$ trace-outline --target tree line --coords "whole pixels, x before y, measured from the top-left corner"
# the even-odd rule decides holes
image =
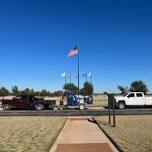
[[[118,89],[120,90],[121,94],[131,91],[132,92],[143,92],[144,94],[148,94],[149,90],[147,86],[143,81],[139,80],[140,81],[134,81],[129,85],[131,86],[126,86],[118,85]]]
[[[49,97],[61,96],[63,92],[64,91],[57,91],[53,92],[53,93],[49,91],[44,89],[40,91],[36,91],[33,89],[27,88],[23,90],[19,90],[17,86],[13,86],[10,92],[7,88],[3,87],[0,87],[0,96],[6,96],[10,95],[15,96],[19,94],[29,95],[42,96],[51,96]],[[146,94],[148,94],[149,90],[146,84],[142,81],[135,81],[131,83],[130,86],[128,86],[118,85],[118,89],[120,90],[121,94],[125,93],[129,91],[138,92],[142,92]],[[84,95],[92,95],[94,91],[93,85],[91,83],[87,82],[86,81],[81,89],[80,88],[79,94]],[[78,87],[74,84],[72,83],[68,83],[63,86],[63,89],[72,91],[74,94],[78,94]],[[107,94],[107,92],[106,92],[103,94]]]
[[[10,95],[15,96],[20,94],[23,95],[28,95],[43,96],[50,96],[52,97],[57,96],[61,96],[62,92],[60,91],[56,91],[52,93],[50,91],[43,89],[40,91],[36,91],[33,89],[28,88],[21,90],[19,90],[17,86],[13,86],[10,92],[6,87],[2,86],[1,88],[0,86],[0,96],[8,96]]]
[[[8,95],[15,96],[20,94],[23,95],[27,95],[42,96],[42,97],[45,96],[55,97],[56,96],[61,96],[63,92],[64,91],[59,91],[51,92],[47,90],[43,89],[40,91],[36,91],[33,89],[27,88],[22,90],[18,90],[20,89],[16,86],[13,86],[11,89],[11,91],[6,88],[7,87],[2,86],[1,88],[0,86],[0,96],[10,96]],[[91,83],[87,82],[85,82],[83,87],[80,91],[79,94],[84,95],[92,95],[93,93],[93,85]],[[78,88],[75,84],[71,83],[68,83],[63,86],[63,89],[72,91],[74,94],[78,94]]]
[[[91,83],[87,82],[86,81],[83,85],[83,86],[78,93],[78,87],[72,83],[68,83],[64,85],[63,89],[72,91],[74,94],[78,94],[79,93],[81,95],[92,95],[94,91],[93,85]]]

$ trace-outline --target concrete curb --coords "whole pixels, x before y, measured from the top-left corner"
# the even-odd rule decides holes
[[[51,143],[48,151],[52,152],[51,151],[52,147],[54,146],[55,142],[63,129],[64,128],[66,123],[67,123],[68,119],[67,117],[64,123],[56,136],[52,144]]]
[[[49,152],[55,152],[57,148],[57,143],[56,142],[63,129],[65,128],[69,120],[69,119],[68,117],[64,124],[62,128],[57,136],[54,141],[50,148]]]
[[[0,116],[65,116],[63,117],[68,116],[95,116],[108,115],[108,110],[106,109],[102,109],[98,110],[60,110],[56,111],[58,110],[51,111],[47,110],[43,111],[22,110],[3,111],[0,112]],[[116,115],[152,115],[152,109],[128,109],[120,110],[116,109],[115,112]]]

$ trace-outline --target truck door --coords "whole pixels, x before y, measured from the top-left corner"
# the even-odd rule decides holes
[[[25,109],[26,107],[26,103],[27,105],[26,100],[23,96],[18,96],[14,98],[14,106],[18,109]]]
[[[133,93],[129,93],[127,96],[126,105],[136,105],[136,100],[135,102],[136,98],[135,100],[135,94]]]
[[[145,103],[146,101],[143,93],[136,93],[136,105],[142,105],[140,106],[147,104]]]
[[[16,109],[20,108],[21,104],[20,106],[21,102],[20,103],[21,99],[21,96],[16,96],[15,98],[14,96],[13,103],[14,108],[18,108]]]
[[[26,96],[22,96],[20,103],[20,108],[23,109],[27,109],[28,107],[28,97]]]

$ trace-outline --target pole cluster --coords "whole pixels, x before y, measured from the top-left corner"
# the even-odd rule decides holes
[[[77,55],[77,82],[78,90],[78,94],[79,96],[80,88],[80,50],[78,46],[76,46],[69,52],[68,57],[69,57]],[[71,73],[67,76],[67,73],[64,72],[61,76],[65,78],[65,85],[67,82],[67,77],[69,77],[70,79],[70,84],[71,82]],[[85,78],[86,76],[86,81],[88,81],[88,77],[90,77],[90,83],[92,83],[92,73],[90,72],[88,73],[86,73]]]

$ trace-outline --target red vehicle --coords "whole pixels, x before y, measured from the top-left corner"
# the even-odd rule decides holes
[[[2,106],[4,111],[7,111],[11,109],[26,109],[33,110],[31,109],[35,110],[34,109],[41,111],[40,110],[48,109],[46,110],[53,110],[56,104],[56,100],[44,100],[44,98],[36,98],[35,96],[19,95],[15,97],[11,100],[2,99]]]

